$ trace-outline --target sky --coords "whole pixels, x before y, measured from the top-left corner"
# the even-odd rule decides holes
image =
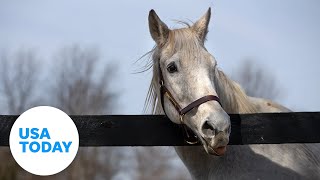
[[[101,0],[86,1],[82,0],[31,0],[29,1],[0,1],[0,49],[14,50],[20,48],[31,48],[36,50],[44,59],[48,58],[61,47],[66,45],[79,44],[83,46],[97,47],[105,61],[116,63],[120,71],[113,76],[113,89],[119,92],[120,96],[117,114],[142,114],[143,107],[152,74],[148,72],[140,74],[132,74],[139,66],[133,62],[153,48],[154,43],[149,33],[147,17],[150,9],[154,9],[163,21],[171,28],[180,27],[173,20],[195,21],[205,13],[208,8],[212,7],[212,13],[206,45],[207,49],[216,59],[221,70],[230,75],[246,58],[254,59],[276,77],[283,90],[283,96],[279,101],[284,105],[296,111],[320,111],[320,94],[319,72],[320,62],[319,56],[320,48],[320,1],[314,0],[271,0],[257,1],[253,0],[231,1],[222,0],[212,1],[179,0],[173,1],[168,0],[154,1],[142,0],[138,1],[122,0],[107,1]]]

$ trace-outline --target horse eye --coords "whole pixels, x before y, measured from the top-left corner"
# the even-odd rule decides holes
[[[168,64],[167,69],[169,73],[173,73],[178,71],[177,68],[176,64],[173,62],[172,62]]]

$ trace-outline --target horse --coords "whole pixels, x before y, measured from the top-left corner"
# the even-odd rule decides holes
[[[320,160],[319,155],[320,151],[319,144],[279,144],[257,145],[228,145],[231,130],[229,113],[246,113],[289,112],[289,109],[270,100],[248,96],[238,83],[230,79],[223,71],[218,68],[216,59],[208,51],[205,47],[205,42],[211,14],[211,7],[201,18],[191,25],[187,23],[183,28],[170,29],[159,17],[154,10],[150,10],[148,20],[150,34],[156,45],[150,52],[153,74],[146,100],[147,110],[154,114],[165,114],[172,122],[185,125],[198,139],[202,146],[183,146],[175,147],[176,152],[187,168],[192,178],[197,180],[210,179],[320,179]]]

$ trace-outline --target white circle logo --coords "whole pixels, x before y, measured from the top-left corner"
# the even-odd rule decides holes
[[[74,159],[77,153],[79,145],[79,135],[76,126],[70,117],[65,113],[59,109],[47,106],[41,106],[32,108],[20,115],[13,125],[10,133],[9,142],[11,153],[18,164],[24,169],[32,174],[45,176],[48,175],[52,175],[60,172],[69,166]]]

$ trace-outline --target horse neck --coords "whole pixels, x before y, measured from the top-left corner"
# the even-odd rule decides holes
[[[233,81],[226,76],[223,72],[219,70],[215,70],[215,77],[214,82],[217,93],[219,97],[224,110],[228,113],[253,113],[258,112],[257,108],[250,102],[249,98],[239,84]]]

